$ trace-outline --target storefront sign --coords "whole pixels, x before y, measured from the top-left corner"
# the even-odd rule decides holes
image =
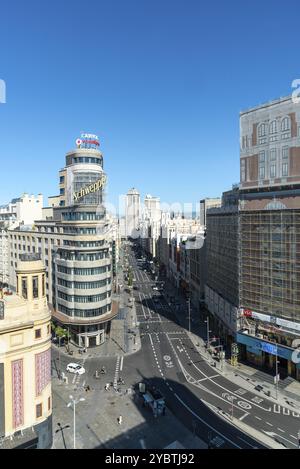
[[[107,181],[107,178],[104,174],[98,181],[83,188],[79,191],[74,193],[74,201],[76,202],[78,201],[85,196],[91,194],[89,193],[94,193],[99,191],[105,185]]]
[[[266,322],[287,328],[288,329],[300,331],[300,323],[296,323],[291,321],[286,320],[273,316],[263,314],[247,309],[241,308],[240,313],[241,311],[241,316],[255,319],[259,320],[263,322]]]
[[[277,345],[274,345],[267,342],[260,342],[260,349],[263,351],[273,355],[277,355],[278,354]]]

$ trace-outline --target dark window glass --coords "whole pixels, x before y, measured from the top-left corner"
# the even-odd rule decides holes
[[[38,277],[36,276],[35,275],[32,279],[33,294],[33,298],[38,298],[39,294],[38,287]]]

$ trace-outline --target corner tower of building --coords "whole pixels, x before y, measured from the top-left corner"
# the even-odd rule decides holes
[[[46,298],[46,281],[45,269],[39,255],[21,255],[21,259],[18,263],[16,271],[17,283],[17,295],[1,295],[0,306],[0,436],[2,440],[2,448],[50,448],[52,444],[52,406],[51,383],[51,332],[50,321],[51,317]]]

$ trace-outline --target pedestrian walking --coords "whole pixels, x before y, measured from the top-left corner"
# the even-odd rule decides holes
[[[118,424],[121,425],[122,423],[122,421],[123,419],[121,414],[118,418]]]

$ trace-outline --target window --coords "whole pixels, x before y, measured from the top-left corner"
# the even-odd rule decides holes
[[[277,132],[277,124],[276,120],[275,120],[271,122],[270,125],[270,134],[278,133]]]
[[[270,166],[270,178],[275,178],[276,176],[276,164],[275,166],[274,164]]]
[[[287,159],[289,155],[289,147],[283,147],[282,150],[282,159]]]
[[[50,325],[47,325],[47,333],[49,336],[50,332]]]
[[[270,159],[271,161],[275,161],[276,159],[276,149],[271,149],[270,152]]]
[[[282,166],[282,176],[288,176],[288,165],[287,163],[283,163]]]
[[[41,418],[42,416],[42,404],[40,403],[41,404],[37,404],[36,407],[36,418]]]
[[[51,409],[51,397],[48,397],[48,411],[52,410]]]
[[[281,124],[281,131],[284,132],[289,131],[290,129],[290,118],[288,117],[286,117],[282,119]]]
[[[41,337],[41,329],[36,329],[35,332],[35,339],[40,339]]]
[[[23,277],[21,280],[22,288],[22,297],[25,299],[27,299],[27,277]]]
[[[43,273],[42,278],[42,295],[44,298],[45,294],[45,276]]]
[[[38,276],[34,276],[32,279],[33,296],[33,298],[38,298],[39,294],[38,283]]]
[[[259,137],[263,137],[266,136],[266,125],[263,123],[259,125],[258,130],[258,135]]]
[[[259,179],[264,179],[265,177],[265,167],[263,166],[259,168]]]
[[[60,195],[63,195],[61,196],[65,195],[65,190],[66,189],[62,188],[60,190]]]
[[[261,151],[260,153],[259,151],[259,161],[260,163],[264,163],[265,161],[265,151]]]
[[[244,182],[245,182],[246,178],[246,175],[245,162],[246,164],[245,160],[241,160],[241,181]]]
[[[65,177],[64,176],[60,176],[60,184],[63,184],[65,181]]]

